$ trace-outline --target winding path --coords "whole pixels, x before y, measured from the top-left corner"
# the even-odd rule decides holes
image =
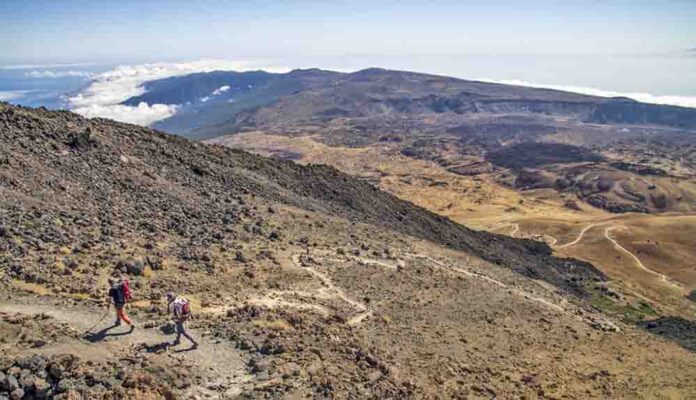
[[[299,254],[293,255],[293,262],[299,267],[308,272],[319,279],[323,284],[339,298],[345,302],[351,305],[359,311],[363,312],[367,311],[368,307],[362,303],[352,299],[341,289],[335,286],[329,277],[318,271],[312,267],[308,266],[303,266]]]
[[[666,275],[648,268],[647,268],[637,256],[617,242],[609,233],[613,230],[619,228],[619,226],[612,226],[606,228],[604,234],[607,239],[612,242],[612,243],[616,249],[625,253],[634,260],[637,266],[645,271],[655,275],[659,276],[662,281],[670,285],[681,289],[681,286],[669,280]]]
[[[519,296],[532,301],[537,302],[562,313],[566,313],[570,314],[566,309],[545,299],[533,295],[520,289],[508,285],[502,282],[488,276],[475,272],[456,267],[448,266],[437,260],[425,255],[417,254],[411,254],[412,257],[424,259],[438,267],[446,271],[452,271],[472,277],[484,280],[499,287],[508,289],[513,293]]]
[[[520,229],[519,224],[517,223],[513,223],[511,224],[514,228],[513,230],[510,234],[511,237],[515,238]]]
[[[556,247],[557,249],[561,249],[569,247],[574,245],[580,242],[587,231],[592,228],[610,223],[611,222],[602,222],[598,223],[594,223],[590,224],[583,228],[576,239],[570,242]]]

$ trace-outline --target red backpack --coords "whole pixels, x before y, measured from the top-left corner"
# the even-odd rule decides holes
[[[132,299],[131,292],[129,286],[129,282],[127,278],[123,278],[122,282],[121,283],[121,290],[123,291],[123,295],[126,302],[128,302]]]
[[[189,301],[185,299],[185,300],[182,305],[181,310],[182,308],[182,316],[186,318],[188,318],[190,315],[190,306]]]
[[[173,306],[175,314],[180,319],[184,320],[188,319],[191,315],[190,307],[190,303],[188,299],[181,297],[183,298],[177,298]],[[177,314],[178,311],[178,316]]]

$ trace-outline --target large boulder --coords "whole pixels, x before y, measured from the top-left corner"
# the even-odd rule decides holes
[[[125,260],[121,260],[117,263],[116,267],[119,271],[127,273],[131,275],[138,276],[142,275],[144,270],[144,264],[142,261],[135,259],[127,259]]]
[[[16,377],[12,375],[8,374],[7,374],[4,381],[2,383],[3,389],[4,389],[9,392],[11,392],[19,388],[20,386],[18,381]]]

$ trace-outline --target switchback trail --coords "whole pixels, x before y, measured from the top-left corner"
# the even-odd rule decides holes
[[[294,254],[292,258],[293,263],[298,267],[308,272],[320,280],[324,286],[338,298],[354,307],[358,312],[345,322],[349,325],[356,325],[360,323],[365,319],[372,315],[372,310],[366,305],[349,297],[341,288],[337,287],[329,277],[310,266],[303,264],[299,254]]]

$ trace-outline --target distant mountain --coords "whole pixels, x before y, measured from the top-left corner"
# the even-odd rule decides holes
[[[146,93],[126,100],[123,104],[136,105],[142,102],[150,104],[175,104],[183,106],[175,115],[154,125],[158,129],[180,134],[193,139],[202,139],[217,136],[222,132],[228,132],[229,126],[234,123],[234,117],[241,112],[254,110],[271,104],[282,97],[289,96],[314,87],[324,85],[340,74],[334,72],[317,70],[298,70],[285,74],[274,74],[261,71],[245,72],[221,71],[202,73],[170,78],[148,82],[145,86]]]
[[[696,109],[641,103],[625,98],[611,99],[552,90],[488,83],[424,74],[371,68],[353,73],[341,73],[318,70],[296,70],[286,74],[273,74],[260,71],[250,72],[213,72],[163,79],[145,84],[146,94],[125,100],[124,104],[134,105],[143,101],[147,103],[182,104],[182,109],[173,116],[157,123],[153,127],[197,139],[204,139],[245,130],[261,129],[290,130],[295,126],[350,119],[369,119],[373,122],[405,117],[411,120],[434,117],[463,122],[479,116],[492,115],[511,115],[552,116],[582,123],[649,125],[696,129]]]

